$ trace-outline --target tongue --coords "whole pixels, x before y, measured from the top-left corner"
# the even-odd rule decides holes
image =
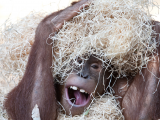
[[[78,90],[76,90],[75,92],[74,90],[74,95],[76,99],[76,103],[74,104],[78,105],[81,105],[85,103],[86,102],[86,98],[85,95]]]

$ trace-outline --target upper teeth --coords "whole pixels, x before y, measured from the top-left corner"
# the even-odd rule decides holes
[[[71,89],[75,90],[79,89],[75,86],[70,86]]]
[[[78,90],[78,87],[74,86],[70,86],[70,89],[77,90]],[[84,89],[80,89],[80,92],[85,93],[87,93]]]

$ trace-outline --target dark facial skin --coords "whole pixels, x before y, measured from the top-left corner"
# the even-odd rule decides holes
[[[52,45],[45,44],[47,39],[48,44],[51,40],[47,37],[52,33],[56,33],[62,26],[64,22],[69,20],[78,14],[74,11],[78,11],[83,8],[82,5],[85,4],[85,8],[88,4],[88,0],[81,0],[81,1],[61,11],[55,12],[48,16],[44,18],[38,26],[36,31],[35,40],[30,53],[25,73],[21,81],[7,96],[4,106],[6,110],[9,117],[13,120],[32,120],[31,113],[36,103],[39,107],[41,120],[57,120],[57,101],[60,100],[62,104],[65,108],[68,114],[73,114],[73,115],[82,113],[84,109],[90,104],[91,98],[92,93],[94,97],[98,94],[103,94],[105,88],[107,87],[108,83],[106,79],[108,74],[102,67],[102,63],[97,59],[92,56],[88,61],[85,61],[82,72],[78,74],[77,72],[73,71],[66,80],[66,84],[62,87],[58,87],[55,83],[51,71],[50,66],[52,66]],[[147,66],[147,68],[142,69],[143,76],[138,74],[128,82],[127,78],[122,78],[117,81],[113,89],[115,90],[115,94],[121,96],[120,103],[122,108],[124,108],[123,113],[126,120],[137,120],[141,119],[146,120],[155,120],[160,118],[160,88],[158,84],[159,82],[159,56],[156,56],[154,60],[150,61]],[[160,33],[160,25],[155,21],[155,27],[152,28],[158,33]],[[69,92],[70,86],[76,86],[79,90],[74,93],[73,91]],[[84,96],[81,92],[80,94],[80,88],[86,91],[88,95]],[[157,41],[160,41],[159,35],[157,35]],[[129,86],[123,87],[127,82]],[[82,99],[77,99],[78,94]],[[70,98],[74,98],[74,100],[69,101]],[[158,52],[160,52],[160,48],[158,48]],[[74,102],[75,97],[77,101]],[[70,109],[72,105],[74,108]],[[63,99],[68,97],[69,99]]]
[[[80,73],[77,73],[77,70],[75,70],[71,73],[69,75],[66,80],[65,85],[64,83],[63,89],[61,86],[62,92],[61,103],[65,110],[66,114],[70,114],[75,115],[80,114],[85,111],[83,110],[86,108],[90,105],[92,98],[98,95],[98,94],[101,95],[103,94],[105,89],[106,89],[107,80],[103,78],[108,78],[109,75],[102,66],[102,62],[96,58],[92,56],[88,59],[88,60],[84,62],[84,64]],[[80,59],[77,61],[81,63],[81,60]],[[76,67],[75,69],[77,69]]]

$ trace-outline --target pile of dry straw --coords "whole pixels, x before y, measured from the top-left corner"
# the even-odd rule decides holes
[[[15,86],[16,86],[21,79],[24,73],[26,64],[28,59],[29,52],[34,40],[35,31],[38,24],[46,14],[44,13],[30,13],[30,14],[21,20],[16,23],[17,24],[12,24],[12,23],[8,21],[4,24],[0,30],[0,76],[0,120],[8,120],[7,117],[6,113],[3,109],[3,102],[5,98],[5,95]]]
[[[148,7],[153,4],[146,0],[93,0],[90,6],[86,9],[84,9],[76,16],[70,21],[65,23],[62,29],[54,36],[49,36],[53,41],[54,51],[56,54],[52,56],[54,60],[53,65],[53,76],[59,74],[62,78],[66,77],[66,72],[73,67],[69,65],[71,61],[76,63],[77,57],[81,57],[85,61],[92,53],[105,64],[103,64],[106,68],[113,66],[111,70],[118,73],[118,77],[126,76],[129,74],[135,75],[144,65],[146,65],[150,58],[156,51],[157,44],[153,35],[155,34],[152,29],[151,16],[148,11]],[[23,75],[27,61],[30,50],[34,40],[35,30],[37,26],[40,21],[47,13],[32,13],[15,24],[10,24],[6,23],[4,29],[1,29],[0,34],[0,104],[0,120],[8,120],[5,112],[2,108],[5,94],[7,94],[19,81]],[[118,104],[116,101],[114,96],[110,95],[108,96],[104,95],[96,99],[94,104],[81,115],[72,117],[60,114],[58,118],[63,119],[124,119]]]
[[[111,73],[116,72],[118,73],[118,76],[113,76],[117,78],[119,77],[126,76],[129,74],[135,75],[139,70],[141,70],[144,65],[146,65],[150,58],[156,51],[157,44],[155,40],[154,33],[152,29],[151,17],[149,13],[144,11],[148,10],[149,2],[146,0],[93,0],[90,5],[88,9],[83,9],[80,14],[75,17],[70,21],[65,23],[63,27],[56,36],[50,37],[53,39],[54,47],[54,52],[58,54],[54,55],[53,70],[53,75],[56,75],[60,73],[61,77],[64,78],[66,77],[66,71],[73,69],[70,63],[74,61],[76,65],[76,58],[81,56],[82,60],[88,59],[89,55],[94,55],[101,60],[106,68],[111,67]]]

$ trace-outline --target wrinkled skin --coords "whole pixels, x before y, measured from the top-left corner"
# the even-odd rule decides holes
[[[48,43],[52,41],[46,38],[52,33],[56,33],[62,26],[64,22],[69,20],[78,14],[74,11],[78,11],[83,8],[82,5],[85,4],[84,7],[88,5],[88,0],[81,0],[80,2],[76,3],[69,7],[63,10],[54,13],[44,18],[38,26],[36,31],[35,40],[30,53],[25,73],[22,79],[18,85],[7,95],[7,98],[4,104],[6,110],[9,116],[13,120],[32,120],[31,115],[32,110],[36,104],[39,106],[41,120],[53,120],[57,119],[57,110],[58,108],[57,101],[61,102],[65,109],[67,114],[71,114],[74,115],[82,113],[86,107],[90,104],[92,97],[103,93],[108,84],[108,80],[107,80],[109,73],[102,67],[102,63],[96,58],[92,55],[87,62],[86,60],[81,73],[74,71],[66,78],[66,83],[62,86],[55,83],[54,79],[52,75],[50,67],[52,64],[52,45],[46,44],[46,39]],[[114,86],[115,94],[123,97],[119,100],[122,108],[124,108],[123,113],[126,120],[135,120],[142,119],[147,120],[156,119],[160,118],[160,87],[156,84],[160,81],[156,78],[159,77],[159,56],[156,56],[156,58],[148,63],[147,68],[142,69],[142,75],[137,74],[135,77],[130,79],[130,81],[124,78],[119,79]],[[155,23],[155,29],[157,33],[160,33],[160,28],[157,21]],[[69,88],[72,86],[75,86],[79,89],[74,91]],[[87,94],[80,92],[80,89],[86,90]],[[157,40],[159,40],[159,36],[157,34]],[[160,48],[158,48],[159,53],[160,52]],[[69,98],[74,98],[73,100]]]

